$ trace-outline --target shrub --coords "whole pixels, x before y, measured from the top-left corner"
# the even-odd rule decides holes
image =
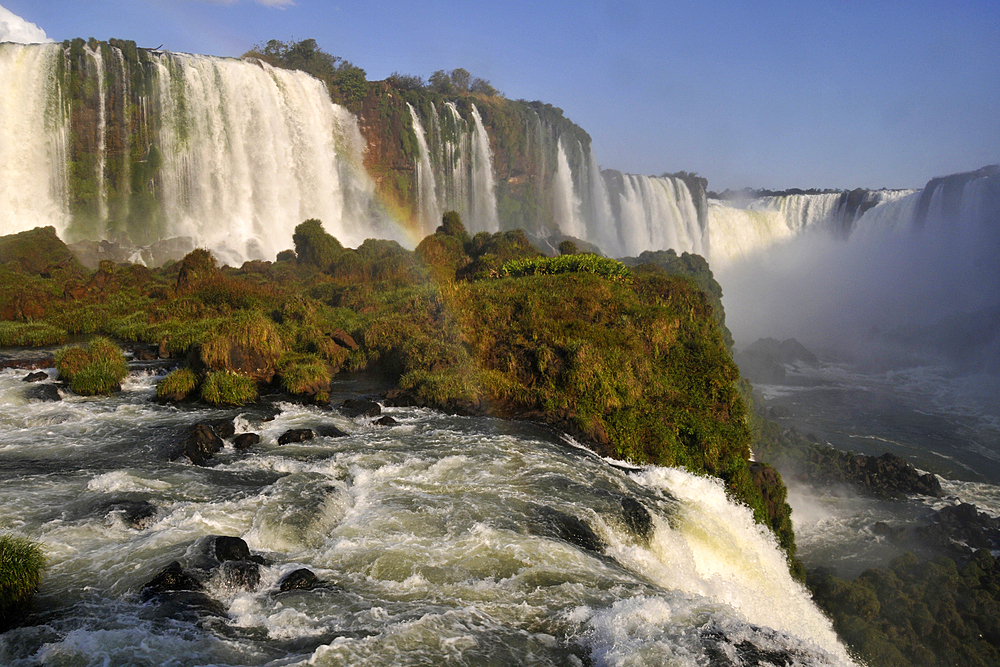
[[[295,355],[285,360],[280,364],[279,373],[282,388],[289,393],[296,395],[315,395],[328,392],[332,375],[329,364],[314,355]]]
[[[577,254],[578,250],[576,243],[571,240],[567,239],[559,243],[558,248],[560,255],[573,255]]]
[[[157,396],[162,399],[181,400],[194,392],[198,384],[196,375],[192,369],[184,367],[173,371],[163,378],[157,385]]]
[[[318,219],[309,219],[296,226],[293,235],[295,250],[299,263],[313,266],[321,270],[326,270],[345,250],[338,240],[323,229],[322,224]]]
[[[619,261],[592,254],[576,254],[551,257],[538,257],[517,259],[506,262],[500,270],[500,275],[514,277],[530,275],[554,275],[564,273],[586,272],[594,274],[615,282],[626,284],[631,284],[633,279],[631,271]]]
[[[233,317],[220,321],[214,331],[203,338],[200,354],[200,360],[210,371],[230,370],[248,374],[255,380],[269,381],[273,376],[276,364],[284,349],[284,344],[274,321],[257,311],[239,311]]]
[[[181,291],[189,289],[206,279],[215,276],[218,270],[214,256],[207,249],[197,248],[187,254],[182,260],[176,283],[176,288]]]
[[[60,378],[69,382],[71,390],[83,396],[108,395],[120,389],[120,383],[128,374],[128,367],[121,349],[113,342],[107,338],[99,337],[92,340],[86,348],[78,347],[63,348],[56,353],[55,362]]]
[[[202,384],[201,393],[202,400],[214,405],[244,405],[257,399],[256,383],[248,376],[227,370],[209,373]]]
[[[41,546],[23,537],[6,534],[0,536],[0,626],[6,624],[14,613],[31,599],[40,582],[45,560]]]
[[[470,239],[469,235],[462,221],[459,213],[455,211],[448,211],[442,215],[442,224],[437,228],[436,233],[442,234],[458,238],[463,244],[468,242]]]

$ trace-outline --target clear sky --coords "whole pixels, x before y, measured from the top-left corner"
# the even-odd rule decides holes
[[[395,71],[427,77],[435,70],[462,67],[487,80],[511,99],[539,99],[554,104],[591,134],[601,167],[646,174],[687,170],[709,178],[711,190],[732,187],[790,188],[921,187],[931,178],[1000,162],[1000,0],[829,0],[781,2],[611,0],[470,2],[435,0],[412,2],[279,0],[0,0],[0,31],[16,22],[9,13],[36,25],[50,40],[84,37],[133,39],[141,46],[233,57],[268,39],[315,39],[324,50],[361,66],[374,81]]]

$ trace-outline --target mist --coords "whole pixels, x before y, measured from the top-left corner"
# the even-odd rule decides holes
[[[815,352],[882,366],[942,363],[964,370],[1000,374],[1000,169],[995,167],[932,181],[924,190],[866,211],[845,241],[821,230],[812,230],[751,256],[735,260],[716,271],[723,289],[727,321],[741,349],[762,337],[795,338]]]

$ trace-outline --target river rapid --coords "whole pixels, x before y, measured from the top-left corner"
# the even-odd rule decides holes
[[[160,370],[134,363],[121,393],[109,398],[81,398],[64,391],[61,402],[31,400],[24,370],[0,371],[0,531],[17,532],[41,543],[49,559],[40,589],[23,624],[0,635],[0,664],[7,665],[463,665],[837,665],[852,664],[824,616],[790,575],[771,535],[754,524],[748,509],[730,503],[718,482],[677,469],[627,466],[600,458],[560,434],[532,424],[453,416],[418,408],[385,408],[398,423],[388,427],[330,410],[273,400],[251,409],[159,406],[153,399]],[[262,441],[245,452],[228,445],[205,466],[168,458],[190,425],[233,418],[238,432],[256,432]],[[144,585],[175,559],[202,578],[220,613],[207,614],[139,593]],[[264,561],[260,583],[248,590],[234,585],[213,561],[211,546],[217,535],[241,537]],[[276,439],[288,429],[335,427],[349,434],[281,446]],[[279,592],[278,581],[303,566],[322,580],[317,588]],[[337,382],[333,403],[373,391],[373,385],[356,379]],[[131,506],[155,507],[155,514],[138,524],[124,520]],[[636,528],[636,504],[648,515],[648,532]]]

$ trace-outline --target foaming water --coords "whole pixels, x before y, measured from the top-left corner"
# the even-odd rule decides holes
[[[154,374],[131,376],[122,396],[44,403],[25,398],[21,372],[0,372],[0,403],[19,406],[20,423],[0,422],[2,471],[0,525],[40,541],[50,562],[26,626],[0,634],[0,663],[12,665],[260,664],[659,664],[697,665],[737,659],[749,647],[801,665],[851,664],[828,624],[789,575],[773,539],[754,524],[748,510],[729,504],[720,485],[678,470],[649,467],[623,470],[532,425],[446,416],[426,409],[386,409],[400,424],[389,428],[312,407],[278,402],[268,411],[179,409],[151,402]],[[257,587],[238,589],[216,571],[206,576],[207,594],[223,608],[222,614],[195,618],[139,596],[140,588],[171,560],[200,568],[213,535],[238,535],[267,560]],[[168,459],[167,453],[191,422],[235,417],[238,430],[259,432],[262,442],[244,453],[225,447],[207,468]],[[276,439],[287,429],[334,427],[349,434],[279,446]],[[277,591],[282,576],[306,566],[325,583],[311,590]],[[148,504],[155,511],[143,526],[124,520],[127,502]],[[639,506],[650,515],[651,533],[637,533],[626,508]],[[70,417],[52,426],[56,412]]]

